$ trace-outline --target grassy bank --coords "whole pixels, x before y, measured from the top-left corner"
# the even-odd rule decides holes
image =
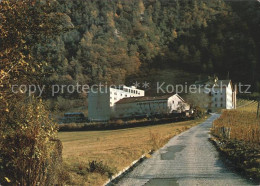
[[[238,170],[244,174],[249,178],[253,178],[258,184],[260,181],[260,120],[256,118],[257,102],[248,102],[244,101],[245,106],[241,106],[235,110],[227,110],[223,111],[221,117],[213,123],[212,133],[216,138],[217,141],[221,142],[218,147],[221,152],[235,165]]]
[[[155,150],[164,145],[170,138],[202,122],[205,119],[198,119],[200,120],[195,120],[152,126],[140,127],[125,129],[102,131],[91,131],[69,132],[59,132],[59,137],[63,144],[63,156],[65,167],[68,173],[67,178],[68,184],[81,185],[101,185],[107,180],[109,176],[118,172],[129,165],[143,154],[147,153],[151,150]]]

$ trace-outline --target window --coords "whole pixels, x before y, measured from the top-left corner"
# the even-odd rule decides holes
[[[215,104],[215,107],[217,107],[217,104]]]
[[[223,101],[223,98],[221,98],[221,101]]]
[[[223,104],[221,104],[221,107],[223,107]]]
[[[217,101],[217,98],[215,98],[215,101]]]

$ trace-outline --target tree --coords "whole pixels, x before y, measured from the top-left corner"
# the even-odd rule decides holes
[[[47,0],[46,1],[34,0],[13,1],[3,0],[0,3],[0,70],[0,131],[0,183],[6,183],[26,185],[36,185],[39,183],[45,184],[57,182],[54,180],[49,180],[51,174],[55,175],[54,168],[51,164],[56,162],[55,154],[61,158],[61,154],[56,153],[56,146],[59,142],[56,139],[56,127],[50,119],[48,114],[45,110],[43,104],[38,100],[24,99],[24,94],[12,92],[12,85],[21,84],[28,85],[32,83],[39,82],[42,75],[44,63],[36,60],[34,51],[37,44],[43,44],[49,41],[47,39],[53,37],[65,29],[67,16],[60,13],[55,13],[52,7],[55,2]]]

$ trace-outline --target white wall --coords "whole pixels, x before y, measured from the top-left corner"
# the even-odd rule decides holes
[[[88,95],[88,119],[92,121],[100,121],[109,120],[110,118],[110,114],[109,97],[110,93],[108,92],[102,91],[102,93],[99,91],[95,92],[90,92]]]
[[[190,110],[190,106],[186,103],[185,104],[184,100],[177,95],[176,94],[168,98],[168,103],[169,113],[170,113],[174,112],[179,113]]]
[[[148,116],[158,114],[179,113],[183,112],[190,109],[189,105],[183,102],[183,100],[176,95],[173,95],[167,99],[161,100],[159,99],[135,102],[125,103],[116,103],[114,108],[114,115],[112,115],[116,118],[121,118],[139,116]],[[178,110],[179,107],[181,103],[184,104],[184,110]]]
[[[123,86],[122,89],[110,88],[110,107],[114,106],[115,103],[120,100],[127,97],[138,97],[146,95],[144,94],[146,93],[142,90],[134,88],[136,87],[131,87]]]
[[[231,109],[233,108],[232,97],[232,90],[231,83],[229,83],[227,87],[214,87],[214,93],[212,90],[211,95],[212,95],[211,100],[211,107],[209,104],[208,108],[215,109],[222,108],[227,109]]]
[[[88,116],[89,120],[96,121],[100,121],[109,120],[111,116],[111,115],[114,111],[114,104],[121,99],[125,98],[126,97],[133,97],[144,96],[144,93],[145,94],[143,90],[135,89],[137,88],[133,87],[122,86],[121,89],[113,88],[109,88],[106,93],[104,88],[100,91],[96,90],[97,91],[93,91],[88,94]]]

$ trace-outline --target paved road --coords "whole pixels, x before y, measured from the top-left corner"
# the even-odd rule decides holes
[[[212,186],[215,185],[222,186],[226,185],[228,186],[249,185],[251,184],[229,169],[231,167],[226,167],[219,158],[219,155],[214,146],[208,141],[210,128],[213,120],[217,118],[220,115],[214,114],[201,125],[196,126],[181,134],[172,138],[165,146],[158,151],[154,153],[152,157],[146,160],[139,165],[131,172],[124,176],[116,185],[142,186],[140,185],[149,186],[171,186],[186,185],[190,186],[197,185],[208,185]]]

